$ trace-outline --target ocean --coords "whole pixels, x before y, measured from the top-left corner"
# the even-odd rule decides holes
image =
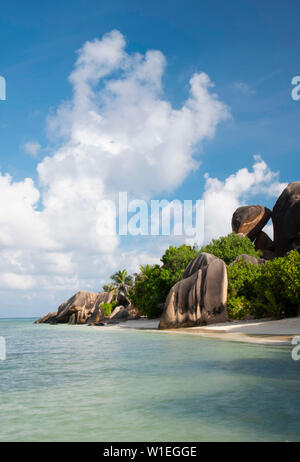
[[[6,338],[7,358],[0,362],[0,441],[211,441],[300,441],[300,361],[292,361],[290,348],[229,342],[193,336],[130,330],[111,330],[99,327],[56,325],[33,325],[34,319],[0,319],[0,335]]]

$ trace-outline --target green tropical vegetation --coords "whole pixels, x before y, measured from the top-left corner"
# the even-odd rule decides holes
[[[196,247],[192,247],[188,245],[182,245],[177,247],[170,246],[161,258],[162,265],[151,265],[140,266],[140,273],[136,275],[134,286],[131,290],[129,296],[134,306],[140,309],[148,318],[152,318],[160,316],[163,309],[163,305],[172,286],[181,279],[188,263],[195,258],[199,251]]]
[[[276,258],[261,265],[256,265],[242,261],[228,266],[228,290],[227,307],[229,316],[234,319],[242,319],[249,315],[255,318],[267,317],[269,316],[279,318],[283,317],[296,316],[300,305],[300,255],[297,250],[293,250],[285,257]]]
[[[111,276],[110,275],[111,282],[103,286],[103,290],[107,292],[112,292],[116,295],[122,295],[128,299],[128,293],[131,288],[132,288],[133,284],[133,276],[129,275],[125,269],[118,271]]]
[[[233,262],[238,255],[246,254],[260,259],[260,253],[256,251],[253,243],[247,238],[232,233],[227,236],[212,240],[208,245],[203,246],[199,249],[195,246],[183,245],[176,247],[170,246],[161,258],[161,264],[140,266],[140,272],[133,277],[127,274],[126,270],[120,271],[111,276],[112,283],[102,287],[104,290],[113,291],[124,295],[149,318],[155,318],[161,315],[166,298],[172,286],[181,279],[188,264],[201,252],[210,253],[225,261],[227,265],[228,281],[228,291],[227,306],[229,317],[233,319],[272,317],[278,318],[297,315],[300,303],[300,253],[295,250],[290,252],[287,256],[267,261],[259,265],[243,261]]]
[[[218,239],[214,239],[207,245],[201,247],[200,251],[209,253],[214,255],[221,259],[228,265],[234,261],[236,257],[242,254],[246,254],[260,259],[260,252],[257,252],[254,245],[248,237],[242,237],[234,233],[229,234],[229,235],[221,237]]]
[[[112,303],[103,303],[99,306],[104,309],[104,315],[106,316],[110,316],[112,312],[117,305],[117,302],[115,301],[110,302]]]

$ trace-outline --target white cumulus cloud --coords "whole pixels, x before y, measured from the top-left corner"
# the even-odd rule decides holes
[[[231,233],[231,220],[233,212],[239,207],[243,205],[251,205],[253,200],[252,197],[262,194],[267,197],[272,197],[277,198],[286,186],[286,183],[281,183],[278,179],[279,175],[278,172],[273,172],[262,158],[256,155],[254,158],[254,163],[251,172],[247,168],[243,168],[231,175],[223,181],[210,177],[208,173],[205,176],[206,182],[203,197],[205,204],[205,241],[207,242],[214,238]],[[271,231],[269,226],[267,230],[270,235]]]

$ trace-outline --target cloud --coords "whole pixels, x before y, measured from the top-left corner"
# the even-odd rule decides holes
[[[212,238],[216,238],[222,235],[226,235],[231,232],[231,220],[233,212],[239,207],[243,205],[250,205],[254,197],[260,194],[269,197],[277,198],[286,186],[286,183],[281,183],[278,179],[280,173],[272,171],[261,157],[256,155],[254,158],[254,163],[250,172],[247,168],[243,168],[231,175],[223,181],[210,177],[208,173],[205,176],[205,191],[203,195],[203,199],[205,203],[205,241],[209,242]],[[269,233],[271,228],[267,228]]]
[[[30,141],[30,142],[25,143],[24,148],[25,152],[30,155],[34,157],[36,157],[39,152],[41,148],[41,146],[38,142],[34,141]]]
[[[0,248],[22,249],[29,248],[51,249],[59,246],[50,236],[51,232],[44,220],[41,212],[37,211],[37,205],[40,199],[40,191],[35,187],[32,178],[27,178],[19,182],[13,182],[11,176],[7,174],[2,176],[0,172]]]
[[[70,77],[74,90],[73,102],[63,104],[49,121],[49,131],[58,133],[65,141],[58,152],[50,158],[46,158],[37,168],[44,186],[51,186],[66,168],[74,182],[76,175],[97,179],[110,197],[117,191],[127,191],[140,197],[149,197],[162,191],[171,191],[182,183],[191,171],[197,167],[197,156],[205,139],[213,137],[218,123],[228,117],[228,110],[211,91],[212,85],[207,75],[203,73],[194,75],[190,80],[189,96],[180,109],[174,109],[170,103],[163,98],[162,87],[162,77],[167,62],[160,51],[148,51],[145,55],[125,53],[125,39],[119,32],[115,31],[98,41],[88,42],[80,51],[75,68]]]
[[[256,91],[249,85],[243,82],[234,82],[233,87],[240,92],[244,93],[245,94],[252,95],[256,93]]]
[[[171,103],[165,99],[163,89],[163,76],[166,66],[166,59],[160,51],[151,50],[143,54],[126,52],[126,38],[118,31],[113,31],[101,38],[86,42],[78,52],[75,66],[69,77],[73,92],[72,100],[62,103],[48,119],[47,129],[51,143],[60,146],[37,165],[38,188],[30,177],[16,183],[8,174],[0,176],[0,237],[1,255],[0,288],[42,291],[69,290],[98,287],[99,281],[119,267],[137,268],[137,263],[146,263],[147,255],[127,251],[117,236],[102,236],[102,228],[111,224],[115,217],[112,208],[103,205],[105,200],[115,200],[120,191],[126,191],[132,197],[148,199],[161,193],[174,191],[198,165],[203,141],[213,138],[217,125],[229,117],[229,110],[218,98],[209,77],[203,72],[190,76],[188,96],[179,109],[174,109]],[[25,144],[26,152],[35,156],[42,149],[36,141]],[[158,259],[150,253],[149,258]]]

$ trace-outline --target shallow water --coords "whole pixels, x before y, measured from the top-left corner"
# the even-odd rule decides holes
[[[109,330],[99,327],[34,325],[32,320],[0,320],[0,336],[6,337],[7,349],[7,360],[0,362],[0,441],[292,441],[300,441],[300,361],[292,361],[290,348],[264,346],[220,341],[192,336],[128,330]]]

